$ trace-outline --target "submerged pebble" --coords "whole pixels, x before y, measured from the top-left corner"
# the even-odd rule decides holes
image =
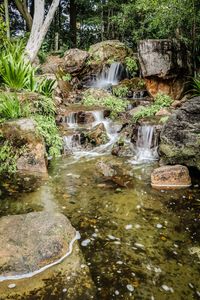
[[[159,230],[160,229],[163,227],[162,224],[156,224],[156,226]]]
[[[169,287],[166,285],[162,285],[162,288],[164,291],[173,293],[174,292],[173,288]]]
[[[82,246],[86,247],[91,241],[90,239],[85,239],[87,240],[83,240],[81,243]]]
[[[129,284],[126,286],[129,291],[132,292],[134,291],[134,287],[131,285]]]
[[[11,289],[16,287],[16,284],[12,283],[13,284],[9,284],[8,287],[9,288]]]
[[[129,224],[125,226],[125,229],[128,230],[132,229],[132,224]]]

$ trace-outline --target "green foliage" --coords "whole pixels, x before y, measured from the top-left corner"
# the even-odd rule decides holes
[[[154,104],[160,106],[161,108],[164,107],[168,107],[172,104],[173,100],[169,95],[162,93],[158,93],[155,98],[154,100]]]
[[[1,137],[0,140],[0,174],[13,174],[16,172],[17,168],[17,161],[20,156],[24,153],[25,149],[25,147],[23,146],[19,148],[14,147],[12,143],[13,142],[7,141]]]
[[[193,78],[192,86],[192,90],[191,91],[194,95],[195,96],[200,96],[200,76],[197,76],[197,78]]]
[[[163,124],[166,123],[169,118],[169,116],[164,116],[160,118],[159,123]]]
[[[68,73],[66,73],[62,78],[62,80],[69,82],[70,82],[72,78],[70,74]]]
[[[113,89],[113,91],[112,91],[115,96],[118,97],[126,97],[126,96],[128,92],[128,87],[127,87],[123,85],[117,85],[119,86],[114,86]]]
[[[30,115],[30,107],[28,102],[23,102],[25,103],[21,104],[17,96],[18,95],[3,94],[3,92],[0,96],[0,118],[1,120],[8,119],[16,119],[22,117],[26,117]]]
[[[36,91],[40,93],[40,94],[45,96],[48,97],[52,97],[53,92],[56,80],[48,79],[49,78],[45,78],[40,82],[38,83],[36,87]]]
[[[47,97],[43,96],[45,97],[40,96],[37,100],[35,100],[33,104],[36,110],[36,114],[37,113],[41,115],[47,115],[54,116],[56,111],[56,108],[52,98]]]
[[[125,60],[126,69],[128,70],[131,76],[135,76],[138,70],[138,67],[136,59],[132,57],[126,57]]]
[[[24,46],[23,41],[19,41],[11,43],[7,43],[3,49],[0,54],[0,77],[1,77],[4,84],[10,88],[18,90],[23,89],[27,89],[31,90],[33,84],[33,80],[35,75],[36,68],[33,67],[28,60],[25,59],[24,54]]]
[[[2,174],[6,173],[11,174],[16,172],[16,164],[18,156],[18,154],[13,151],[13,147],[11,143],[9,141],[5,141],[1,144],[0,145],[0,174]]]
[[[48,155],[52,157],[54,157],[59,156],[62,148],[62,140],[60,136],[59,135],[57,127],[55,121],[54,116],[45,116],[37,114],[34,116],[34,120],[35,120],[37,124],[37,128],[38,134],[42,136],[44,139],[46,146]]]
[[[70,73],[67,73],[60,67],[56,74],[57,81],[58,80],[62,80],[70,82],[72,78]]]
[[[160,109],[164,107],[168,107],[172,104],[173,100],[170,96],[167,95],[162,93],[158,93],[155,98],[154,101],[154,103],[149,106],[145,107],[142,107],[139,111],[135,113],[133,117],[133,121],[136,122],[140,119],[142,118],[151,117],[155,115]]]
[[[144,89],[145,87],[145,81],[142,79],[140,79],[137,84],[137,88],[140,89]]]
[[[4,21],[4,9],[3,5],[0,5],[0,44],[1,45],[3,44],[1,43],[5,43],[7,39],[6,38],[6,25]],[[0,48],[2,47],[0,46]]]
[[[97,98],[91,95],[87,94],[87,90],[84,96],[82,103],[86,106],[98,106],[108,108],[111,112],[111,117],[115,118],[121,112],[125,111],[127,107],[128,103],[128,101],[121,99],[114,97],[116,96],[110,95],[111,96]]]

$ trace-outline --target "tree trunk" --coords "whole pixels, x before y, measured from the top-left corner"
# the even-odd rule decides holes
[[[6,24],[7,38],[10,39],[10,26],[9,15],[8,4],[8,0],[4,0],[5,15]]]
[[[26,4],[26,1],[25,0],[21,1],[19,0],[15,0],[15,4],[17,8],[25,20],[29,31],[31,31],[33,21],[32,18],[31,14],[28,12],[28,8]]]
[[[43,0],[39,0],[35,1],[33,23],[31,33],[28,42],[26,46],[26,53],[30,61],[33,62],[36,57],[39,50],[45,37],[51,23],[53,19],[55,13],[58,7],[60,0],[53,0],[49,10],[45,19],[44,20],[44,15],[45,9],[44,11],[45,1]]]
[[[77,36],[76,19],[77,13],[76,9],[76,5],[75,0],[70,0],[70,7],[69,11],[70,15],[70,35],[71,39],[72,47],[75,48],[77,44]]]

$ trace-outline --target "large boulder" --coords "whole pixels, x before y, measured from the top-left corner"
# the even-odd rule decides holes
[[[56,74],[59,69],[59,66],[62,66],[63,60],[63,59],[58,56],[51,55],[49,56],[48,56],[46,60],[40,67],[41,72],[44,74]]]
[[[129,48],[123,43],[118,40],[107,40],[90,46],[89,51],[91,58],[97,61],[103,62],[107,62],[111,60],[117,61],[124,62],[125,58],[128,56],[133,54],[131,49]]]
[[[89,57],[89,53],[86,51],[85,51],[75,48],[76,49],[71,49],[67,51],[64,55],[63,60],[63,65],[62,63],[63,69],[66,73],[70,73],[73,76],[77,76],[86,66],[87,61]]]
[[[151,177],[151,184],[153,188],[164,190],[167,189],[177,189],[189,187],[191,184],[191,179],[187,167],[180,165],[176,165],[174,166],[164,166],[157,168],[152,172]]]
[[[168,164],[183,164],[189,167],[195,167],[200,170],[200,111],[200,97],[196,97],[191,99],[184,103],[182,107],[173,113],[163,127],[160,137],[161,140],[159,148],[160,153],[163,161]]]
[[[8,216],[0,218],[0,283],[1,299],[45,299],[54,299],[49,296],[54,294],[55,299],[61,299],[60,296],[65,292],[65,299],[76,299],[85,297],[89,299],[93,289],[93,285],[89,275],[88,269],[81,254],[76,240],[80,237],[69,221],[65,216],[59,213],[41,212],[28,213],[30,214]]]
[[[25,118],[16,120],[9,121],[2,123],[0,127],[1,139],[8,141],[13,145],[14,149],[17,149],[20,154],[16,161],[17,169],[18,173],[24,173],[29,175],[33,174],[47,175],[46,159],[45,158],[46,154],[45,145],[43,140],[37,133],[35,120]]]
[[[138,53],[142,74],[145,79],[147,89],[153,97],[159,92],[163,92],[170,95],[173,99],[179,99],[182,95],[188,81],[188,77],[187,76],[191,74],[191,64],[190,55],[185,46],[179,42],[175,40],[141,40],[138,44]]]
[[[89,69],[89,73],[95,76],[96,75],[100,73],[105,67],[109,66],[114,62],[120,62],[122,65],[125,61],[125,57],[133,57],[133,53],[131,49],[129,48],[123,43],[118,40],[107,40],[93,45],[89,47],[90,58],[88,62]]]

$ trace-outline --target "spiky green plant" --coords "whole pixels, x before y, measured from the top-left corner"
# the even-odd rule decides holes
[[[52,97],[52,95],[54,88],[56,80],[48,79],[49,78],[44,78],[38,85],[37,91],[41,94],[47,97]]]
[[[10,88],[17,90],[23,89],[27,89],[31,90],[30,86],[31,86],[33,79],[35,75],[36,68],[33,67],[30,63],[24,56],[24,47],[23,42],[19,41],[18,42],[12,43],[8,43],[3,49],[0,54],[0,77],[1,77],[4,84]]]
[[[200,96],[200,76],[196,76],[198,77],[192,79],[192,87],[191,91],[194,95],[195,96]]]
[[[18,95],[12,94],[14,95],[6,94],[1,94],[0,97],[0,118],[3,119],[16,119],[22,117],[28,117],[26,116],[30,115],[30,107],[28,103],[26,102],[23,103],[23,106],[20,102],[17,96]]]

